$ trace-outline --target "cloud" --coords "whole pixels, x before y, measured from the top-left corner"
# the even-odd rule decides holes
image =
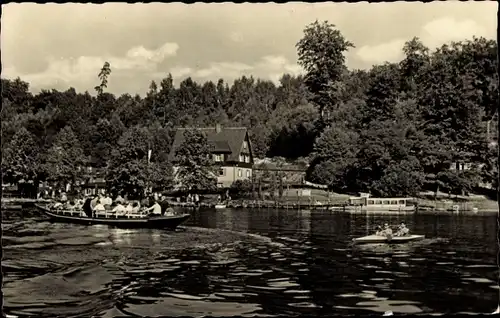
[[[171,69],[170,72],[173,78],[176,78],[183,77],[192,73],[193,70],[191,68],[187,67],[175,67]]]
[[[190,76],[201,81],[205,81],[210,80],[215,81],[223,77],[226,81],[230,81],[242,76],[253,76],[256,78],[268,79],[278,84],[280,78],[286,73],[293,75],[298,75],[302,72],[302,68],[295,63],[292,63],[282,55],[268,55],[263,57],[253,64],[248,64],[237,62],[210,62],[208,67],[199,69],[194,69],[187,67],[174,67],[169,71],[178,82],[181,78]]]
[[[135,47],[129,50],[126,54],[127,61],[128,60],[146,62],[159,63],[168,57],[175,56],[180,46],[176,43],[166,43],[156,50],[151,50],[153,51],[147,49],[142,46]]]
[[[448,42],[455,41],[460,41],[466,39],[470,39],[474,36],[479,37],[484,37],[488,38],[494,36],[495,34],[486,30],[485,28],[474,21],[469,19],[458,21],[452,18],[441,18],[430,22],[425,25],[424,26],[420,37],[424,43],[431,48],[436,48]]]
[[[405,40],[397,39],[389,42],[383,43],[378,45],[370,46],[362,46],[357,52],[357,56],[364,61],[370,63],[376,64],[381,63],[386,61],[391,62],[395,62],[400,60],[403,55],[402,49],[405,42]]]
[[[495,30],[488,30],[473,20],[468,19],[458,20],[453,18],[445,17],[430,21],[422,27],[418,36],[423,43],[432,50],[446,43],[454,41],[461,41],[465,39],[472,39],[473,36],[479,37],[494,38],[495,34]],[[366,45],[359,48],[356,53],[358,58],[367,63],[378,64],[386,61],[393,62],[401,60],[404,56],[402,51],[404,44],[408,39],[397,38],[387,42],[375,45]]]
[[[22,74],[13,67],[4,69],[4,76],[8,78],[19,77],[28,82],[34,87],[39,88],[50,88],[64,86],[65,83],[76,88],[83,88],[88,89],[90,83],[97,83],[97,75],[105,62],[109,61],[112,72],[112,76],[117,73],[142,72],[151,72],[155,71],[159,63],[170,57],[175,56],[180,46],[175,43],[167,43],[154,50],[149,50],[141,46],[134,47],[128,50],[124,56],[109,56],[105,57],[89,56],[82,56],[75,58],[66,58],[66,59],[50,57],[47,58],[48,66],[44,71],[36,73],[26,74]],[[112,85],[112,81],[110,81],[110,86]]]
[[[251,66],[243,63],[235,62],[212,62],[208,68],[201,69],[195,72],[194,75],[195,77],[204,78],[216,76],[232,77],[236,77],[243,72],[252,70],[254,68]]]

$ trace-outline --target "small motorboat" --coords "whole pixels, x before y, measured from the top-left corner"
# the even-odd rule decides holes
[[[91,217],[87,216],[82,210],[61,210],[51,209],[50,207],[38,204],[34,204],[41,212],[52,220],[57,222],[89,225],[98,224],[106,225],[124,228],[151,228],[175,230],[180,225],[190,217],[190,214],[155,216],[140,214],[117,215],[109,213],[106,213]]]
[[[227,207],[226,204],[216,204],[215,207],[215,209],[225,209]]]
[[[392,244],[406,243],[411,241],[415,241],[424,239],[426,237],[423,235],[414,235],[398,236],[394,236],[390,237],[379,235],[371,235],[358,238],[354,238],[353,241],[354,244],[377,244],[381,243]]]

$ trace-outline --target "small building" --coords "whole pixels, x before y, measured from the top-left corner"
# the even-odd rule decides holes
[[[204,133],[213,150],[211,155],[213,161],[219,168],[217,178],[217,186],[221,188],[226,188],[231,186],[235,181],[248,179],[252,178],[254,158],[247,128],[243,127],[224,127],[219,124],[215,126],[206,128],[177,128],[169,156],[170,160],[174,165],[174,175],[178,168],[176,166],[175,153],[178,148],[184,141],[184,132],[189,129],[196,129]]]

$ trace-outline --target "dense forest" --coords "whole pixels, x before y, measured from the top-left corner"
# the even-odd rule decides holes
[[[213,126],[217,123],[228,126],[244,126],[249,129],[254,153],[258,157],[279,157],[310,162],[307,179],[313,182],[329,185],[333,191],[344,192],[361,191],[381,195],[411,195],[424,189],[461,193],[473,191],[480,182],[496,184],[497,166],[497,149],[491,146],[487,137],[487,124],[494,116],[498,104],[497,43],[481,37],[444,45],[432,51],[417,38],[409,40],[403,47],[404,57],[400,62],[377,65],[368,70],[350,70],[346,67],[344,53],[355,45],[348,41],[334,25],[317,21],[305,27],[303,37],[297,44],[298,62],[304,69],[304,76],[283,75],[277,85],[270,81],[243,76],[232,83],[223,81],[199,83],[188,77],[175,85],[171,75],[167,73],[161,83],[152,82],[146,96],[124,94],[116,96],[106,91],[108,81],[113,81],[112,66],[107,63],[96,74],[95,92],[44,90],[34,95],[30,91],[29,84],[20,79],[2,79],[2,163],[3,183],[14,183],[24,180],[72,183],[81,178],[82,171],[79,167],[90,165],[105,169],[111,187],[144,189],[147,181],[166,188],[172,183],[171,168],[168,156],[175,127],[188,126]],[[469,164],[467,170],[450,170],[455,163]],[[152,149],[151,163],[147,165],[148,149]]]

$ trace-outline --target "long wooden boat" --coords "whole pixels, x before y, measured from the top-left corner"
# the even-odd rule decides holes
[[[65,223],[70,223],[88,225],[99,224],[125,228],[153,228],[174,230],[189,218],[189,214],[176,215],[172,216],[151,216],[139,215],[117,216],[109,214],[101,215],[94,217],[87,217],[84,212],[80,210],[76,211],[57,211],[43,205],[37,204],[35,206],[45,215],[49,217],[53,221]]]
[[[384,243],[391,244],[406,243],[411,241],[415,241],[424,239],[426,237],[423,235],[418,235],[398,236],[394,236],[390,238],[390,239],[385,236],[375,235],[364,236],[366,237],[354,238],[353,240],[354,244],[377,244]]]

